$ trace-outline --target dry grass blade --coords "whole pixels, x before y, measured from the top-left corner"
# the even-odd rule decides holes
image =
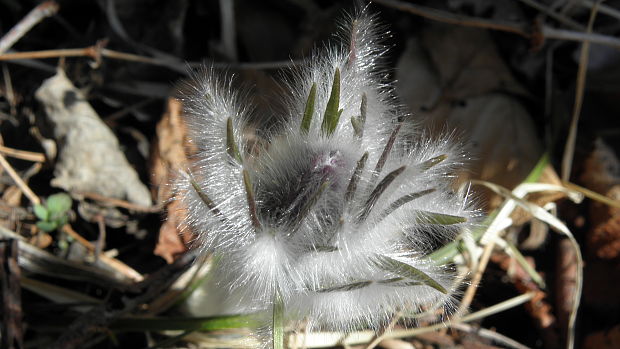
[[[562,159],[561,179],[564,181],[569,181],[572,167],[572,162],[574,154],[574,150],[577,134],[578,122],[582,107],[585,87],[589,56],[590,46],[590,42],[584,42],[582,45],[579,60],[579,65],[577,75],[575,99],[571,121]],[[587,35],[592,33],[594,21],[598,10],[598,5],[603,1],[599,0],[592,8],[589,19],[586,31]]]
[[[577,260],[577,273],[575,283],[575,291],[572,310],[569,319],[568,328],[567,349],[574,348],[575,326],[583,285],[583,259],[581,253],[580,246],[570,231],[561,221],[541,207],[525,201],[508,190],[497,185],[483,181],[471,181],[473,183],[482,185],[505,197],[530,213],[536,218],[546,223],[555,230],[566,236],[570,241],[574,249]],[[522,188],[517,187],[514,192],[522,191]]]
[[[612,199],[608,197],[595,192],[586,188],[582,187],[570,182],[564,181],[563,184],[566,188],[579,192],[590,199],[598,201],[611,207],[620,208],[620,201]]]
[[[414,337],[421,334],[432,332],[450,327],[454,323],[463,323],[478,320],[507,310],[523,304],[527,302],[533,298],[534,293],[526,293],[507,300],[473,313],[467,315],[456,321],[451,320],[447,322],[429,326],[409,329],[404,329],[394,330],[384,334],[383,338],[385,339]],[[370,343],[375,338],[375,334],[372,330],[355,332],[345,335],[340,332],[318,332],[302,334],[291,333],[288,342],[291,347],[322,348],[327,348],[341,345],[348,346]]]

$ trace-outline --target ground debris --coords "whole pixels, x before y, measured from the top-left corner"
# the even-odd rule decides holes
[[[55,168],[55,178],[51,181],[52,185],[70,191],[91,191],[107,196],[122,199],[126,199],[137,204],[147,206],[151,205],[150,193],[144,184],[140,182],[137,174],[127,161],[119,147],[118,141],[112,132],[103,122],[85,99],[83,95],[68,79],[63,71],[59,70],[55,76],[45,81],[36,92],[37,99],[44,105],[47,116],[54,126],[54,135],[61,148]]]

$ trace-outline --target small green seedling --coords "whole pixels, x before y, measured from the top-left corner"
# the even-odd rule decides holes
[[[50,232],[60,228],[66,224],[68,220],[68,212],[71,208],[72,204],[72,199],[67,193],[59,193],[58,194],[54,194],[48,197],[44,205],[38,204],[34,206],[34,212],[38,219],[36,225],[41,231]]]

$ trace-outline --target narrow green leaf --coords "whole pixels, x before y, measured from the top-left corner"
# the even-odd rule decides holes
[[[46,203],[47,208],[50,214],[59,213],[64,213],[71,209],[72,203],[72,199],[68,194],[64,193],[58,193],[52,195],[47,198]]]
[[[324,134],[329,136],[333,134],[338,124],[339,118],[342,112],[343,111],[339,108],[340,92],[340,71],[337,67],[334,74],[334,78],[330,95],[323,117],[322,125],[321,129]]]
[[[114,321],[111,325],[111,329],[128,331],[155,331],[178,330],[213,331],[228,329],[245,328],[253,328],[260,324],[253,315],[225,315],[214,317],[139,317],[121,318]]]
[[[378,184],[369,196],[359,217],[360,222],[366,219],[366,218],[379,198],[387,188],[406,168],[406,166],[401,166],[384,177],[382,181]]]
[[[433,188],[425,190],[405,195],[401,197],[395,201],[386,209],[382,215],[382,219],[386,217],[400,207],[418,198],[436,191],[436,189]]]
[[[232,118],[229,117],[227,120],[226,137],[227,135],[226,143],[227,141],[227,151],[229,155],[239,163],[242,163],[242,159],[235,141],[234,136],[234,132],[233,127]]]
[[[354,171],[351,178],[345,194],[345,202],[350,202],[354,197],[361,174],[365,166],[367,160],[369,156],[369,152],[365,152],[358,162]]]
[[[247,170],[243,170],[243,180],[245,188],[249,211],[252,224],[256,230],[260,229],[261,227],[257,212],[257,207],[255,199],[253,187],[251,181],[250,176]]]
[[[408,264],[384,255],[377,255],[376,265],[383,270],[394,273],[406,278],[423,283],[424,284],[435,289],[444,294],[449,293],[444,287],[427,274],[420,270]]]
[[[281,295],[279,290],[276,287],[273,297],[273,307],[272,332],[273,330],[272,347],[274,349],[284,349],[284,302]]]
[[[310,130],[311,123],[315,108],[316,91],[317,87],[316,83],[313,83],[308,96],[303,116],[301,124],[301,130],[306,133]]]
[[[445,225],[450,225],[468,222],[466,217],[457,216],[427,211],[415,210],[418,215],[416,222],[420,224]]]
[[[343,285],[334,286],[320,289],[315,291],[316,292],[322,293],[335,292],[343,292],[355,290],[363,288],[368,286],[373,283],[371,282],[373,281],[360,281],[347,284]]]
[[[35,216],[39,219],[43,221],[47,221],[49,218],[49,212],[43,205],[39,204],[35,204],[33,207],[33,209]]]

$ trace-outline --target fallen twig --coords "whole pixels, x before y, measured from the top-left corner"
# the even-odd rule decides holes
[[[38,59],[74,57],[90,57],[96,61],[100,61],[102,57],[113,59],[128,61],[166,67],[179,72],[188,72],[188,67],[194,68],[206,66],[204,62],[191,62],[187,63],[180,60],[165,60],[138,55],[104,48],[100,44],[82,48],[68,49],[59,49],[35,51],[6,53],[0,55],[0,61],[8,61]],[[289,60],[287,61],[264,62],[218,63],[208,63],[208,65],[218,69],[226,69],[230,68],[241,69],[254,69],[258,70],[279,69],[285,68],[301,64],[302,61]]]
[[[37,6],[32,10],[6,34],[0,39],[0,55],[11,47],[33,27],[45,18],[53,15],[58,11],[59,7],[55,1],[47,1]]]
[[[160,205],[148,206],[140,205],[129,202],[124,200],[113,198],[107,197],[103,195],[97,193],[89,192],[83,192],[79,191],[77,192],[73,192],[72,194],[97,201],[98,201],[106,205],[124,208],[132,211],[148,213],[154,213],[159,212],[163,209]]]
[[[75,239],[79,243],[85,247],[88,251],[94,254],[96,259],[98,259],[110,267],[133,281],[138,282],[143,281],[144,277],[138,272],[124,263],[116,259],[112,258],[108,256],[104,253],[97,253],[97,246],[94,245],[79,234],[68,224],[62,227],[62,229],[65,233]]]

